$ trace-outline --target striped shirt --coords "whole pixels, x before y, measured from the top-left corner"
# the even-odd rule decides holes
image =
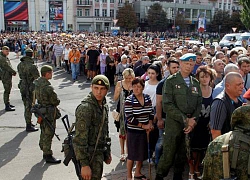
[[[124,104],[125,115],[127,119],[127,125],[128,131],[138,130],[142,131],[145,130],[137,125],[140,123],[145,124],[145,125],[149,123],[149,120],[153,120],[154,116],[154,112],[152,107],[152,103],[149,95],[143,94],[144,98],[144,106],[142,106],[135,96],[136,95],[132,94],[126,98],[125,105]]]
[[[55,56],[57,57],[58,56],[62,56],[63,52],[63,47],[64,46],[60,45],[55,44],[53,47],[53,51]]]

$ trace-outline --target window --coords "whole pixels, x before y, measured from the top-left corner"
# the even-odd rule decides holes
[[[114,17],[114,9],[111,9],[110,12],[110,17]]]
[[[80,10],[78,7],[77,12],[77,16],[81,17],[82,15],[83,17],[83,12],[81,8]]]
[[[99,0],[95,0],[95,2],[99,2]]]
[[[107,3],[107,0],[101,0],[104,2],[102,3]]]
[[[183,0],[183,4],[187,4],[187,0]]]
[[[211,10],[206,10],[206,17],[209,19],[211,19]]]
[[[114,3],[114,0],[110,0],[110,3]]]
[[[191,10],[189,9],[185,9],[185,18],[190,18],[190,16]]]
[[[119,0],[118,3],[118,4],[122,4],[123,3],[122,0]]]
[[[84,0],[77,0],[77,5],[82,5],[84,3],[82,1]]]
[[[100,16],[99,9],[95,9],[95,16],[99,17]]]
[[[102,15],[103,17],[107,17],[107,9],[103,9],[102,11]]]
[[[220,2],[219,4],[219,9],[223,8],[222,7],[222,4]]]
[[[197,18],[198,16],[198,10],[197,9],[193,9],[192,16],[193,18]]]
[[[230,8],[231,4],[228,4],[228,10],[230,10]]]
[[[90,9],[85,9],[85,16],[90,16]]]

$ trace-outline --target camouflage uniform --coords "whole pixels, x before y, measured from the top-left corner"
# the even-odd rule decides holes
[[[56,116],[57,110],[56,106],[58,106],[60,102],[55,92],[53,87],[52,87],[50,82],[45,78],[41,77],[34,81],[35,87],[35,93],[37,101],[41,106],[41,107],[46,108],[46,112],[45,115],[54,128],[56,127]],[[43,120],[41,124],[40,123],[41,133],[40,138],[39,145],[45,156],[46,155],[51,155],[52,153],[51,147],[52,139],[54,135],[54,133],[49,127],[44,120]]]
[[[250,106],[243,106],[238,108],[233,112],[231,120],[231,125],[233,129],[231,133],[229,144],[229,161],[231,169],[231,174],[235,174],[236,178],[240,180],[248,180],[248,168],[250,164],[249,158],[250,154],[249,150],[250,148]],[[204,166],[203,173],[203,180],[218,180],[223,179],[223,160],[222,156],[223,156],[221,149],[224,142],[228,133],[226,133],[214,139],[209,145],[203,162]],[[232,171],[233,165],[232,167],[234,153],[238,151],[239,152],[237,157],[234,163],[236,163],[236,167]],[[238,141],[239,139],[244,141]]]
[[[16,73],[14,69],[12,67],[9,58],[6,56],[1,52],[0,53],[0,77],[2,80],[3,85],[4,89],[4,93],[3,97],[4,101],[5,104],[9,104],[10,101],[9,96],[11,91],[12,85],[12,75],[15,75]]]
[[[101,108],[97,101],[91,92],[82,102],[77,108],[75,113],[76,119],[76,134],[73,141],[74,148],[77,160],[79,160],[82,167],[85,166],[90,166],[92,172],[92,176],[91,180],[100,180],[102,176],[103,168],[103,161],[110,156],[110,148],[106,148],[107,142],[111,139],[109,138],[108,123],[108,106],[106,103],[106,99],[103,100],[103,107]],[[103,112],[105,117],[105,121],[102,128],[102,132],[98,142],[97,148],[93,159],[91,163],[90,161],[92,157],[101,123],[102,125]]]
[[[202,95],[199,83],[196,79],[190,76],[190,83],[189,88],[186,84],[180,72],[176,73],[177,74],[172,75],[165,81],[163,89],[163,111],[166,113],[165,132],[163,136],[164,140],[163,147],[163,153],[159,161],[157,169],[157,175],[158,179],[163,179],[161,178],[168,175],[169,170],[175,160],[174,169],[174,174],[182,174],[184,166],[187,158],[186,153],[186,148],[185,135],[183,131],[185,127],[184,120],[188,116],[195,117],[199,117],[201,109],[202,99]]]
[[[33,58],[26,56],[20,59],[21,62],[18,64],[17,69],[19,74],[20,80],[18,87],[19,87],[23,103],[25,108],[24,113],[26,124],[31,124],[31,120],[32,114],[30,110],[32,106],[33,96],[33,92],[35,88],[35,86],[33,83],[33,81],[39,77],[39,72],[37,68],[34,64]]]

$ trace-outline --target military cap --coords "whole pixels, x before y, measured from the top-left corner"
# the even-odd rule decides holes
[[[248,89],[243,96],[243,98],[244,98],[250,101],[250,89]]]
[[[53,71],[53,68],[51,66],[47,65],[43,65],[41,69],[41,72],[42,74],[48,72]]]
[[[9,50],[9,47],[8,46],[4,46],[3,45],[2,50]]]
[[[94,84],[104,86],[108,89],[110,88],[110,84],[108,78],[106,76],[102,75],[96,75],[92,80],[92,84],[91,82],[92,86]]]
[[[248,105],[244,105],[246,106],[242,106],[234,110],[234,111],[231,118],[231,126],[233,130],[238,127],[239,128],[243,130],[250,130],[250,106]]]
[[[33,50],[29,48],[24,51],[27,53],[33,53]]]
[[[196,61],[196,55],[192,53],[187,53],[182,56],[180,58],[181,61]]]

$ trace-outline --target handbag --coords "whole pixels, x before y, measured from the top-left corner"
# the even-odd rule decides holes
[[[119,119],[120,113],[115,110],[112,111],[112,116],[115,121],[119,121]]]

